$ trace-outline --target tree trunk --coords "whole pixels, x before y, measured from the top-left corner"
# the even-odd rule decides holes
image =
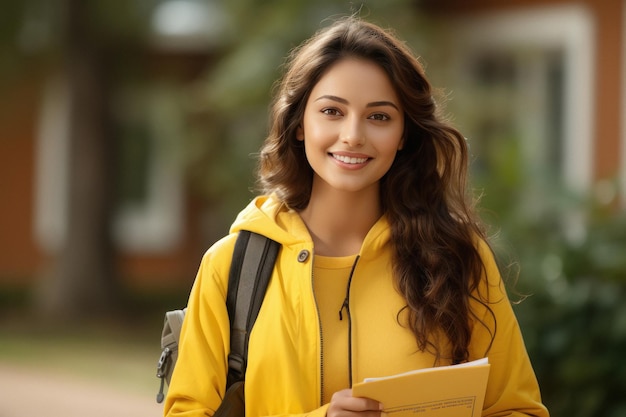
[[[64,65],[69,81],[70,107],[69,140],[70,144],[67,224],[66,239],[53,267],[44,277],[37,299],[38,308],[48,317],[65,319],[109,311],[115,301],[116,285],[113,250],[110,236],[112,211],[112,187],[113,177],[111,160],[114,141],[109,137],[107,71],[102,45],[94,36],[87,7],[89,2],[82,0],[65,0],[66,13],[65,54]]]

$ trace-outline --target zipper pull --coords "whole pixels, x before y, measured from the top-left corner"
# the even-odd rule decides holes
[[[157,376],[160,380],[160,387],[156,397],[157,403],[161,403],[164,399],[164,386],[167,370],[169,363],[169,358],[172,352],[170,348],[166,347],[162,352],[157,364]]]
[[[156,398],[157,403],[162,403],[164,399],[164,383],[165,381],[164,376],[162,379],[161,377],[160,388]]]
[[[168,365],[169,358],[172,352],[170,348],[166,347],[167,348],[164,348],[161,354],[157,364],[157,377],[160,378],[164,378],[165,376]]]

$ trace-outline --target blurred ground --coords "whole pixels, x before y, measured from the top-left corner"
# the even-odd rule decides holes
[[[156,403],[155,398],[157,384],[152,395],[133,390],[124,389],[123,386],[116,386],[82,376],[61,374],[47,369],[39,370],[28,367],[4,363],[0,363],[0,417],[36,417],[40,416],[55,417],[144,417],[162,415],[162,405]]]
[[[0,417],[112,417],[157,417],[162,415],[162,405],[155,402],[160,380],[156,376],[156,366],[160,353],[160,316],[154,320],[154,326],[120,324],[118,320],[112,323],[86,323],[77,327],[52,329],[46,325],[9,321],[4,316],[0,323]]]

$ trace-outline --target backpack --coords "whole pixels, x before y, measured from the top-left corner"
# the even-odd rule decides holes
[[[226,303],[230,322],[230,352],[228,358],[229,367],[227,381],[227,389],[235,383],[244,380],[247,361],[247,350],[250,332],[258,314],[274,267],[280,244],[262,235],[248,231],[243,230],[238,233],[230,269]],[[157,365],[157,376],[160,380],[160,388],[157,397],[157,402],[161,403],[164,398],[164,385],[166,381],[169,386],[178,355],[178,346],[180,333],[186,310],[185,308],[166,312],[165,316],[161,339],[162,352]]]

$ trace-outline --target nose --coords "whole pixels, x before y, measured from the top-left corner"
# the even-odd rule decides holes
[[[340,134],[340,140],[344,143],[351,147],[357,147],[362,146],[365,142],[365,134],[364,129],[362,123],[358,118],[354,117],[347,117],[344,122]]]

